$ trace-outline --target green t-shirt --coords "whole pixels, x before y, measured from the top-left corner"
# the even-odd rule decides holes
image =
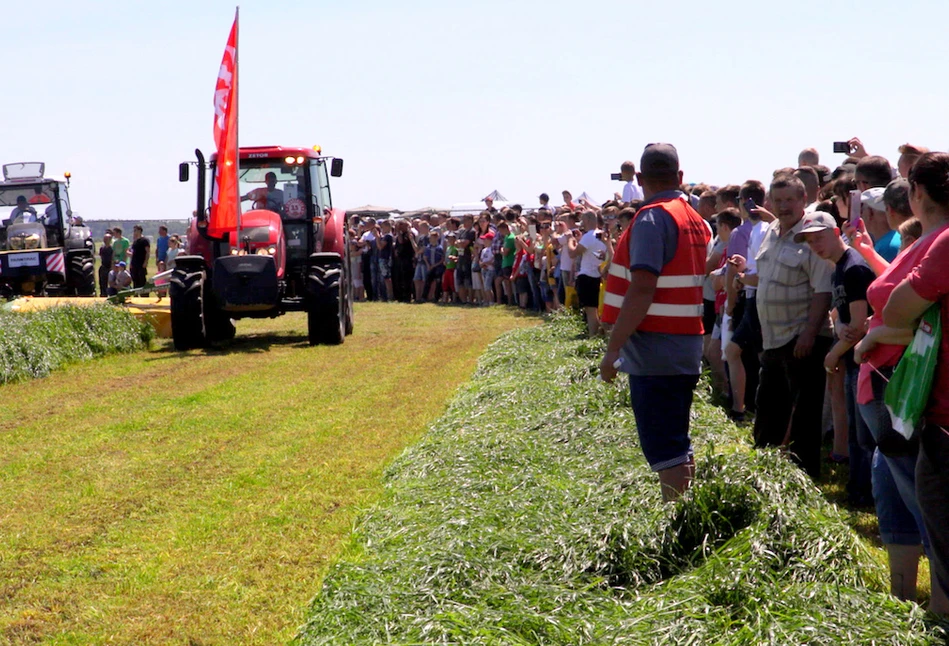
[[[510,252],[502,257],[502,268],[508,268],[513,267],[516,255],[516,237],[512,232],[505,237],[502,247]]]
[[[113,240],[112,246],[114,250],[114,261],[115,263],[128,261],[127,254],[130,244],[129,238],[122,237],[122,238]]]
[[[458,257],[458,250],[456,246],[448,246],[446,253],[446,269],[455,269],[457,262],[457,258],[454,260],[449,259],[450,256]]]

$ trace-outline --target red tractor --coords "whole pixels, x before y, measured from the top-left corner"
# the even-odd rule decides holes
[[[233,321],[242,318],[272,318],[290,311],[307,311],[309,344],[340,344],[353,328],[353,298],[346,212],[332,209],[329,178],[342,176],[343,159],[322,156],[318,147],[311,149],[270,146],[240,149],[239,180],[242,213],[240,234],[234,229],[214,238],[208,234],[209,214],[206,198],[206,174],[215,172],[216,154],[207,165],[201,150],[196,150],[197,162],[183,162],[179,167],[179,181],[188,181],[190,165],[197,166],[197,215],[192,221],[188,235],[188,255],[177,256],[169,287],[173,343],[178,351],[232,339],[235,333]]]

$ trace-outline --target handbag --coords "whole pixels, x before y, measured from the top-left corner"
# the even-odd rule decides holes
[[[913,440],[916,433],[919,428],[930,397],[942,335],[941,322],[941,306],[937,303],[931,307],[923,314],[911,344],[906,349],[885,389],[884,402],[892,420],[892,427],[907,440]]]

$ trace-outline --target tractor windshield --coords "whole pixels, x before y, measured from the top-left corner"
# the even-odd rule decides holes
[[[38,235],[39,245],[45,246],[48,241],[58,240],[62,226],[61,215],[67,208],[61,203],[56,202],[55,183],[46,183],[30,184],[18,183],[14,185],[0,185],[0,248],[7,251],[12,243],[7,240],[15,229],[19,237],[27,229],[36,230],[42,233],[45,227],[47,235]],[[32,228],[20,225],[33,224]],[[33,244],[31,237],[28,243]]]
[[[307,216],[306,175],[306,167],[299,165],[289,165],[280,160],[270,159],[266,160],[242,160],[239,175],[239,188],[243,213],[253,209],[266,209],[279,213],[283,218],[304,220]]]

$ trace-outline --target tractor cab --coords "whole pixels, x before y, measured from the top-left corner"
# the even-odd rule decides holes
[[[94,289],[94,278],[92,274],[92,257],[93,243],[89,229],[79,223],[71,210],[68,192],[69,173],[62,180],[45,177],[45,164],[41,162],[22,162],[2,165],[3,179],[0,183],[0,295],[51,293],[89,295]]]
[[[66,236],[66,223],[71,215],[67,186],[67,182],[44,178],[44,164],[39,161],[3,165],[3,180],[0,184],[0,250],[30,249],[45,248],[49,246],[62,246]]]

